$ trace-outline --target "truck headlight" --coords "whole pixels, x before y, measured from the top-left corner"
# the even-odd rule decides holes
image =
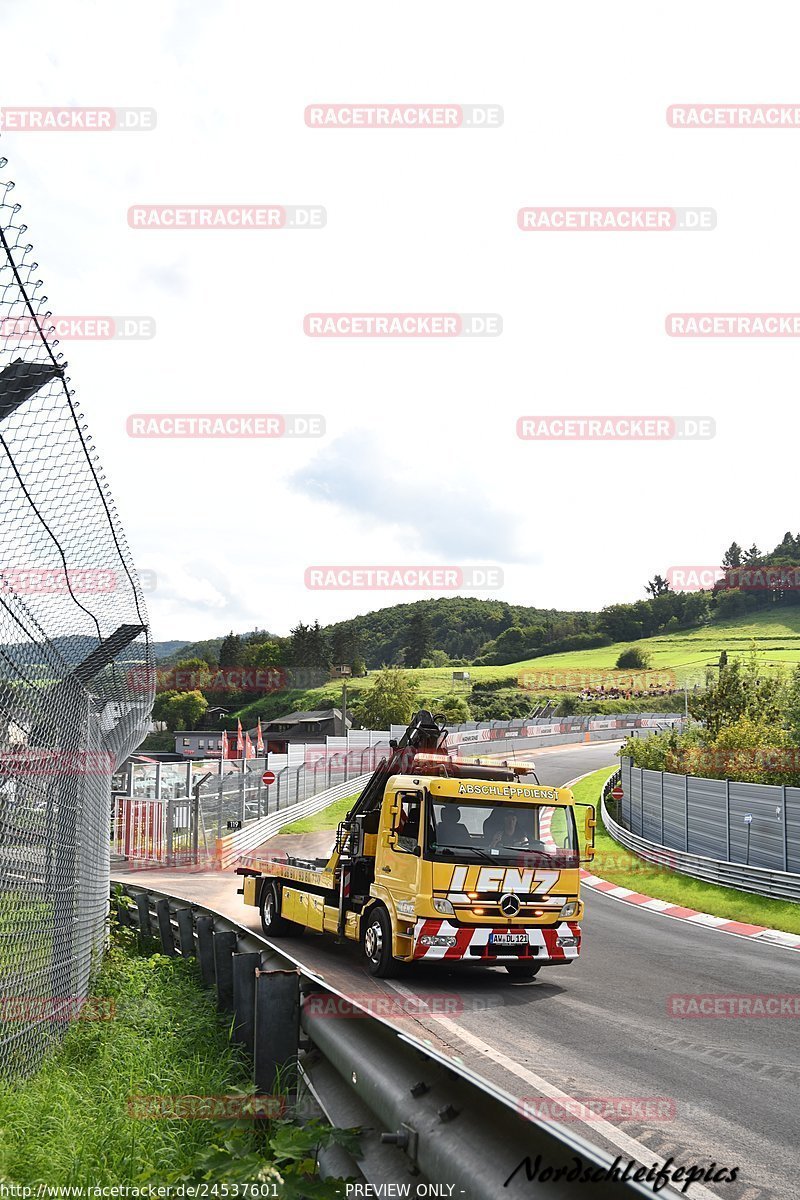
[[[560,913],[560,918],[565,919],[575,917],[579,910],[579,902],[575,901],[564,903]]]
[[[432,902],[435,910],[442,915],[454,915],[454,907],[448,899],[441,897],[434,897]]]

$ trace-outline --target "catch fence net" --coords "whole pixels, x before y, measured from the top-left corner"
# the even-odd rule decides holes
[[[144,598],[109,487],[72,388],[20,206],[0,155],[0,1075],[24,1074],[36,1069],[46,1048],[79,1016],[91,1015],[91,1005],[83,1008],[92,969],[102,952],[108,902],[111,772],[144,738],[152,705],[152,656]]]

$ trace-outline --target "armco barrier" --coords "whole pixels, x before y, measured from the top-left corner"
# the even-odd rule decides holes
[[[120,920],[152,938],[155,930],[165,955],[197,956],[204,984],[217,990],[218,1009],[232,1014],[232,1034],[252,1058],[257,1096],[274,1092],[277,1079],[289,1082],[289,1113],[323,1115],[333,1126],[362,1128],[359,1163],[347,1162],[342,1173],[378,1185],[394,1184],[393,1194],[447,1194],[470,1200],[492,1200],[501,1194],[511,1200],[528,1200],[532,1185],[524,1164],[540,1163],[562,1174],[546,1186],[552,1200],[568,1200],[575,1195],[572,1183],[562,1177],[575,1168],[575,1157],[601,1174],[611,1172],[614,1158],[563,1126],[526,1118],[520,1101],[411,1032],[374,1013],[366,1000],[357,1001],[301,965],[293,955],[218,913],[187,900],[123,882],[121,891],[137,903],[133,908],[117,899]],[[591,1195],[598,1200],[654,1194],[646,1186],[612,1177],[591,1183]],[[428,1183],[445,1188],[441,1193],[417,1188]],[[423,1004],[425,997],[411,995],[411,1001]],[[331,1018],[331,1010],[348,1014]]]
[[[618,842],[647,861],[664,862],[666,858],[674,870],[708,882],[774,898],[800,901],[800,875],[784,868],[800,860],[800,848],[796,849],[796,841],[800,841],[800,789],[680,776],[633,767],[630,759],[622,758],[620,781],[624,794],[617,813],[619,820],[611,816],[603,798],[602,815],[608,832]],[[755,839],[748,855],[747,841],[738,832],[734,842],[731,816],[740,810],[754,819],[746,824],[758,827],[757,822],[772,822],[771,836]],[[761,858],[778,859],[778,865],[752,861],[756,854]],[[717,854],[698,853],[698,847],[717,849]],[[730,857],[733,847],[740,856],[739,861]]]

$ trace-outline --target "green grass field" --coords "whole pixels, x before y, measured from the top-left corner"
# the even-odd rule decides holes
[[[780,901],[706,883],[644,861],[621,846],[607,833],[598,816],[595,860],[586,867],[602,878],[652,897],[720,917],[800,934],[800,905],[787,901]],[[603,784],[615,768],[602,768],[575,784],[572,790],[578,801],[598,804]]]

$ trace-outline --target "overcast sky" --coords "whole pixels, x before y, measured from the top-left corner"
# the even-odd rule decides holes
[[[800,307],[796,297],[800,129],[670,129],[665,110],[678,102],[797,102],[797,5],[695,2],[540,5],[526,0],[274,5],[258,0],[141,0],[137,4],[3,0],[1,106],[153,107],[158,125],[151,132],[4,132],[1,140],[55,313],[149,316],[157,329],[151,340],[63,343],[138,565],[159,579],[148,600],[156,639],[209,636],[258,625],[283,634],[299,619],[328,622],[433,592],[309,590],[304,575],[311,564],[500,565],[505,586],[476,594],[531,605],[584,609],[643,597],[643,582],[673,565],[714,563],[732,538],[770,548],[797,518],[797,339],[678,339],[664,332],[669,312],[784,312]],[[617,414],[711,415],[717,437],[683,442],[530,442],[516,436],[520,415]],[[316,413],[326,420],[322,438],[163,440],[129,438],[126,418],[138,412]],[[520,232],[516,221],[521,206],[713,207],[718,223],[712,232]],[[305,106],[350,102],[499,104],[505,117],[499,129],[310,129]],[[500,337],[313,339],[302,332],[307,312],[501,313]],[[328,224],[313,230],[130,229],[131,205],[206,204],[323,205]]]

